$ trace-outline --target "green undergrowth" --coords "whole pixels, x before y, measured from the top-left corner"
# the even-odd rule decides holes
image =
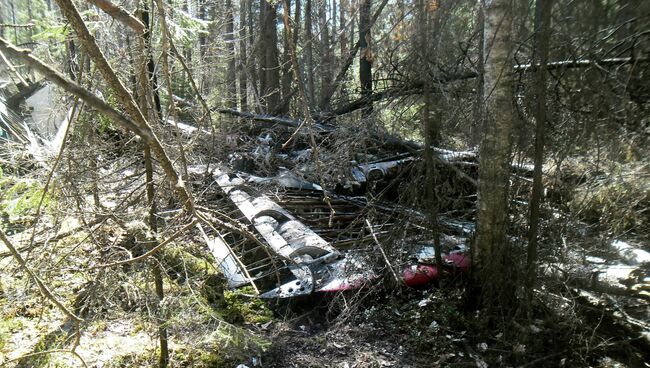
[[[204,258],[197,256],[186,249],[187,245],[177,245],[164,249],[162,257],[167,270],[168,275],[177,282],[181,283],[185,282],[188,278],[205,278],[219,273],[214,263]]]
[[[0,225],[10,234],[21,230],[30,226],[34,219],[44,191],[43,186],[38,181],[28,178],[18,178],[7,175],[3,175],[0,170]],[[56,207],[56,201],[52,195],[52,187],[45,196],[41,207],[41,213],[46,213]]]
[[[264,301],[251,295],[256,295],[251,285],[234,290],[228,290],[226,282],[216,268],[213,261],[199,256],[189,251],[186,246],[176,246],[164,250],[163,259],[168,276],[180,284],[193,280],[198,282],[202,303],[201,308],[209,308],[221,318],[231,323],[262,324],[273,320],[273,313]]]
[[[183,287],[171,287],[167,292],[165,307],[168,318],[166,324],[171,338],[170,351],[170,367],[195,367],[199,368],[222,367],[234,367],[240,364],[246,364],[252,357],[259,356],[270,347],[270,341],[251,332],[246,328],[228,321],[230,319],[251,320],[252,316],[258,315],[259,311],[250,311],[242,312],[242,306],[232,307],[222,299],[217,305],[211,304],[205,296],[204,291],[199,289],[198,293]],[[153,367],[157,366],[158,351],[152,348],[146,351],[132,353],[112,359],[106,367]],[[155,330],[155,320],[150,320],[145,328],[151,331]],[[239,298],[233,295],[233,299]]]
[[[273,313],[268,307],[265,301],[259,298],[250,296],[256,294],[250,285],[242,288],[234,290],[225,290],[223,294],[225,303],[224,315],[227,320],[233,323],[239,323],[241,322],[255,324],[262,324],[273,320]]]

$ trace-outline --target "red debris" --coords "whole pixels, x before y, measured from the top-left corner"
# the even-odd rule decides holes
[[[437,266],[426,264],[409,265],[403,270],[402,277],[405,284],[410,287],[425,286],[430,284],[437,280],[440,275]],[[460,253],[453,253],[442,257],[444,262],[452,267],[452,274],[462,274],[468,272],[470,267],[470,260],[467,255]]]

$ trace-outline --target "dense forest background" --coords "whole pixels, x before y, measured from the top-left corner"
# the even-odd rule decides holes
[[[560,366],[641,367],[650,365],[650,237],[650,2],[642,0],[279,0],[112,0],[0,0],[0,366],[278,366],[382,367],[387,366]],[[269,178],[285,172],[322,187],[323,195],[309,205],[328,213],[308,224],[334,244],[370,244],[379,261],[381,280],[360,291],[279,302],[261,301],[255,284],[230,291],[204,240],[217,233],[260,242],[260,235],[236,218],[221,192],[215,191],[210,170],[223,167]],[[413,242],[430,242],[439,255],[450,243],[470,246],[472,271],[457,278],[439,257],[431,262],[446,274],[431,288],[412,290],[401,285],[394,269],[407,263]],[[380,162],[401,167],[397,174],[360,185],[353,170]],[[453,234],[454,224],[463,224],[462,232]]]

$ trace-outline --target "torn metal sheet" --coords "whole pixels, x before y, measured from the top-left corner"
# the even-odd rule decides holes
[[[206,241],[207,244],[215,259],[219,268],[220,268],[226,279],[230,288],[236,288],[244,285],[250,282],[249,278],[246,276],[244,271],[237,261],[236,256],[229,249],[229,248],[220,235]]]

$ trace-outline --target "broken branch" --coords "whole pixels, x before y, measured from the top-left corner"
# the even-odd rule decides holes
[[[324,113],[318,118],[321,120],[328,120],[340,115],[347,114],[366,107],[370,103],[379,101],[388,98],[421,94],[424,86],[424,81],[416,81],[406,85],[391,87],[375,93],[367,97],[363,97],[351,102],[332,111]],[[566,69],[570,69],[588,67],[596,65],[603,66],[618,66],[638,62],[645,62],[650,61],[650,58],[612,58],[599,60],[590,59],[567,60],[550,62],[546,64],[547,70]],[[477,77],[477,73],[473,71],[466,72],[447,76],[433,80],[432,84],[444,84],[462,81]],[[535,72],[540,66],[540,64],[520,64],[513,67],[516,72]]]
[[[136,31],[136,32],[141,34],[145,32],[145,27],[143,23],[119,5],[116,5],[107,0],[87,0],[91,3],[102,10],[114,19]]]

